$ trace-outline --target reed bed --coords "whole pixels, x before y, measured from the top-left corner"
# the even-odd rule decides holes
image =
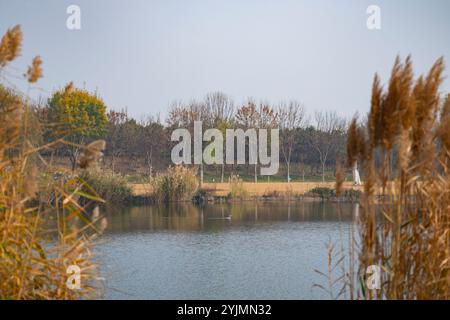
[[[248,196],[248,192],[244,186],[243,180],[237,175],[232,175],[229,179],[229,191],[230,189],[228,196],[230,199],[238,199],[242,200],[247,198]]]
[[[74,174],[67,178],[55,179],[50,183],[41,183],[39,173],[50,165],[40,157],[39,152],[66,142],[60,140],[44,145],[36,145],[38,139],[31,139],[39,129],[40,124],[34,114],[26,95],[0,84],[0,172],[0,299],[84,299],[98,296],[99,283],[95,265],[92,260],[92,241],[105,225],[105,220],[101,218],[94,204],[102,200],[92,190],[85,194],[81,189],[88,187],[84,181]],[[0,76],[5,67],[21,53],[22,35],[20,25],[8,30],[0,43]],[[26,80],[31,86],[43,75],[41,58],[36,57],[25,75]],[[96,159],[98,151],[83,146],[86,164]],[[80,272],[79,283],[70,271],[74,265]],[[77,200],[82,196],[91,199],[83,207]],[[52,194],[51,201],[41,199],[41,194]]]
[[[158,202],[171,202],[191,200],[198,188],[198,183],[196,175],[196,168],[189,168],[182,166],[172,166],[167,169],[166,172],[157,175],[151,182],[153,194]]]
[[[98,168],[90,168],[92,169],[80,171],[80,177],[92,188],[98,193],[103,200],[110,204],[127,204],[133,202],[133,192],[125,177],[119,174],[114,173],[109,170],[102,170]]]
[[[378,299],[450,299],[450,94],[443,97],[439,89],[443,80],[444,62],[442,58],[438,59],[426,75],[414,77],[411,56],[403,61],[397,57],[389,80],[385,87],[381,86],[379,77],[375,74],[372,90],[371,107],[366,124],[359,124],[355,117],[348,129],[348,166],[352,167],[357,160],[362,165],[365,177],[364,185],[365,193],[361,202],[363,209],[358,221],[360,241],[357,247],[352,243],[359,256],[359,276],[346,276],[346,284],[352,292],[357,286],[361,288],[355,298]],[[369,290],[364,281],[367,269],[374,265],[381,267],[381,282],[378,290]]]

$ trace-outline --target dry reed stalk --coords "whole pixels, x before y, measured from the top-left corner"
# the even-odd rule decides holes
[[[375,76],[372,91],[372,103],[367,125],[369,133],[366,137],[361,130],[357,130],[353,122],[349,129],[349,159],[355,159],[355,140],[366,146],[365,156],[361,157],[365,174],[365,187],[366,195],[362,203],[364,211],[359,220],[361,243],[359,254],[360,272],[364,272],[369,265],[377,265],[382,267],[381,289],[375,292],[362,287],[360,297],[372,299],[450,299],[450,173],[448,166],[450,131],[450,104],[448,96],[443,104],[439,94],[439,87],[443,80],[444,63],[442,58],[438,59],[425,77],[421,75],[413,84],[411,59],[409,56],[403,64],[397,57],[386,92],[381,89],[378,76]],[[376,154],[381,154],[381,163],[377,166],[374,161]],[[382,198],[381,202],[376,207],[374,195]],[[392,160],[394,152],[398,154],[398,161],[394,164]],[[359,139],[355,138],[355,132],[359,132]]]
[[[343,191],[343,186],[345,179],[345,177],[341,164],[339,157],[336,161],[336,183],[335,188],[337,197],[341,196],[344,190]]]
[[[61,141],[37,147],[28,139],[28,131],[35,122],[29,121],[32,114],[27,110],[26,120],[24,110],[28,108],[28,98],[0,84],[0,120],[2,124],[0,130],[0,299],[77,299],[97,296],[95,265],[92,261],[92,241],[99,232],[96,224],[102,217],[94,217],[89,207],[80,205],[77,200],[81,197],[88,197],[93,202],[100,201],[95,193],[89,194],[80,191],[84,183],[75,176],[50,183],[47,190],[40,182],[38,167],[39,150],[53,147]],[[0,43],[0,68],[4,67],[20,53],[22,35],[19,25],[8,31]],[[67,268],[71,265],[79,266],[81,273],[81,286],[79,290],[72,290],[66,283],[68,279]],[[42,76],[41,59],[36,57],[27,74],[29,83],[34,83]],[[52,201],[43,201],[40,197],[44,190],[53,194]],[[49,218],[57,219],[56,230],[50,230],[48,224]]]

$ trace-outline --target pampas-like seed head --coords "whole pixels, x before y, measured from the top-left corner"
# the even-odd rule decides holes
[[[381,105],[382,99],[382,89],[380,84],[380,80],[378,74],[375,74],[374,77],[372,88],[371,106],[370,111],[368,118],[368,124],[369,136],[371,144],[371,148],[373,149],[378,146],[381,139],[381,133],[380,135],[381,130],[380,125]]]
[[[16,25],[14,28],[8,29],[6,33],[2,38],[0,42],[0,67],[3,67],[16,58],[20,55],[22,43],[22,39],[23,39],[21,30],[20,25]]]
[[[97,162],[103,154],[104,149],[105,150],[106,146],[106,142],[103,140],[97,140],[87,145],[84,150],[81,158],[79,164],[81,168],[86,168]]]
[[[41,56],[36,56],[32,61],[32,65],[28,68],[26,76],[29,83],[34,83],[38,81],[39,79],[43,77],[43,71],[41,65],[42,65],[42,61],[40,57]]]
[[[358,149],[357,125],[357,121],[356,117],[354,117],[351,122],[348,129],[347,134],[347,165],[350,169],[354,164],[357,160],[358,154],[359,147]]]

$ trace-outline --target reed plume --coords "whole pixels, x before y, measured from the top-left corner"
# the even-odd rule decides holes
[[[375,73],[372,87],[372,91],[371,104],[370,111],[368,119],[368,126],[369,136],[372,149],[378,146],[381,140],[381,122],[380,124],[381,118],[380,119],[381,112],[382,90],[380,84],[380,80],[378,74]]]
[[[447,94],[442,106],[440,114],[440,126],[438,130],[438,138],[440,139],[441,143],[440,157],[444,170],[450,170],[450,94]]]
[[[29,83],[34,83],[38,81],[38,79],[42,78],[43,76],[43,71],[41,65],[42,65],[42,61],[40,57],[41,56],[36,56],[32,61],[32,65],[28,68],[26,76]]]
[[[45,145],[35,146],[26,134],[36,121],[30,121],[30,117],[36,117],[32,112],[28,112],[29,98],[25,95],[0,84],[0,171],[0,299],[75,299],[97,297],[96,267],[92,260],[92,241],[100,230],[95,225],[94,219],[90,219],[91,213],[88,206],[81,205],[78,201],[81,197],[89,197],[91,204],[100,201],[94,192],[88,193],[80,192],[85,186],[85,182],[75,176],[47,180],[43,178],[42,171],[52,171],[44,161],[38,162],[40,150],[51,148],[65,141],[56,141]],[[22,35],[20,26],[8,30],[0,43],[0,71],[20,54]],[[79,290],[73,290],[67,285],[68,277],[67,270],[70,265],[80,268],[81,283]],[[29,83],[33,83],[42,77],[41,60],[37,56],[27,74]]]
[[[364,213],[359,220],[361,244],[359,258],[361,273],[370,265],[379,265],[382,269],[381,289],[374,291],[368,290],[363,283],[360,295],[370,299],[450,299],[450,174],[448,163],[450,132],[450,98],[441,99],[439,89],[443,79],[444,63],[442,58],[438,59],[426,76],[419,76],[414,82],[412,68],[412,61],[409,56],[403,63],[397,56],[386,92],[381,88],[378,76],[374,77],[371,105],[367,126],[369,135],[365,136],[361,127],[357,128],[355,120],[349,128],[348,146],[350,163],[355,159],[356,132],[362,144],[366,140],[365,156],[361,157],[365,174],[365,196],[363,200]],[[381,154],[381,162],[377,165],[374,160],[376,154]],[[391,158],[395,152],[398,156],[398,161],[393,165]]]
[[[356,117],[354,117],[351,122],[348,129],[347,136],[347,167],[352,168],[355,163],[356,162],[359,155],[358,136],[358,128],[357,121]]]
[[[80,159],[79,164],[80,168],[87,168],[92,165],[97,163],[99,159],[103,156],[103,151],[105,150],[106,146],[106,142],[103,140],[96,140],[85,147],[82,155]]]
[[[16,25],[15,27],[8,29],[6,33],[2,38],[0,42],[0,68],[4,67],[10,62],[17,58],[20,55],[22,46],[22,33],[20,25]]]

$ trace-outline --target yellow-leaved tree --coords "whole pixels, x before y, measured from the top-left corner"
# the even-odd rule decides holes
[[[64,89],[54,92],[49,101],[49,120],[51,125],[50,135],[54,138],[64,138],[65,141],[69,141],[71,144],[63,148],[67,153],[71,162],[72,170],[75,169],[80,154],[81,146],[88,141],[101,137],[105,134],[107,121],[106,108],[105,104],[97,94],[93,94],[83,89],[79,89],[74,87],[73,83],[69,83]]]

